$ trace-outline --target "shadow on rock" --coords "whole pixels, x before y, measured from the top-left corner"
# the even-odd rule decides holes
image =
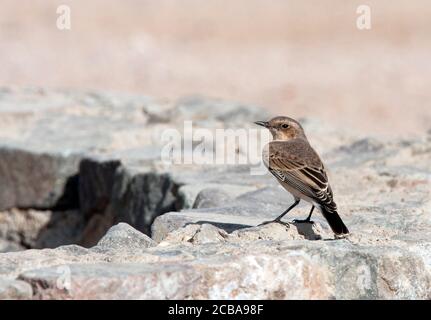
[[[254,227],[250,225],[241,224],[225,223],[216,222],[212,221],[196,221],[198,222],[184,224],[186,225],[184,226],[191,225],[200,225],[209,224],[214,226],[227,232],[228,233],[230,233],[234,231],[242,229]]]

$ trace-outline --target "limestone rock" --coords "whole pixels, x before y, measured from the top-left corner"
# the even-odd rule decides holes
[[[39,210],[32,210],[12,209],[6,211],[0,212],[0,238],[7,239],[13,247],[15,244],[17,249],[34,248],[51,248],[67,244],[75,243],[79,241],[83,226],[83,217],[78,211],[74,210],[63,211]],[[0,249],[0,252],[15,251],[10,249]]]
[[[192,245],[218,242],[222,242],[226,241],[228,236],[227,232],[216,227],[210,224],[206,224],[198,225],[190,224],[169,234],[160,244],[160,246],[176,245],[181,243],[188,244],[194,244]]]
[[[238,242],[265,240],[275,241],[290,240],[320,240],[324,238],[329,239],[331,236],[329,232],[325,233],[319,223],[316,222],[312,223],[299,223],[293,222],[291,223],[271,223],[250,228],[239,229],[231,233],[229,238],[231,241]]]
[[[156,265],[134,264],[116,264],[100,263],[102,264],[81,265],[77,264],[70,267],[70,284],[61,286],[57,285],[61,269],[55,268],[48,268],[39,270],[36,272],[29,271],[23,274],[21,278],[32,285],[36,293],[35,297],[39,299],[70,298],[75,299],[180,299],[190,295],[191,288],[190,283],[194,283],[195,279],[193,272],[182,266],[172,266],[166,267],[162,270]]]
[[[62,207],[73,208],[77,198],[77,192],[75,176],[78,171],[79,158],[72,156],[65,156],[54,154],[39,154],[17,149],[0,147],[0,184],[2,187],[0,190],[0,211],[17,207],[22,208],[47,208]]]
[[[62,299],[208,299],[431,299],[431,285],[431,142],[430,135],[400,139],[361,136],[315,119],[300,119],[314,148],[318,151],[326,165],[339,212],[351,232],[349,237],[337,241],[318,209],[313,214],[311,223],[298,223],[293,220],[307,217],[311,205],[302,202],[283,219],[284,224],[262,223],[274,219],[294,201],[266,170],[260,175],[255,164],[220,165],[166,164],[160,157],[164,142],[160,133],[174,129],[182,134],[185,120],[192,120],[195,126],[214,132],[217,128],[255,128],[251,122],[269,117],[260,108],[203,97],[191,97],[174,102],[158,101],[148,97],[98,92],[34,89],[12,89],[0,94],[0,251],[10,251],[0,254],[0,296],[5,298]],[[243,146],[231,143],[237,155],[247,152]],[[202,143],[190,137],[182,137],[182,142]]]
[[[431,280],[429,270],[425,267],[423,259],[415,253],[408,251],[406,246],[396,247],[389,245],[372,245],[356,244],[346,239],[329,241],[280,238],[276,237],[257,240],[250,236],[247,241],[193,241],[186,245],[179,243],[167,246],[162,245],[132,252],[119,247],[109,251],[89,250],[73,246],[55,249],[31,250],[21,253],[5,253],[0,261],[0,271],[9,278],[19,275],[17,279],[29,283],[33,290],[33,298],[42,299],[62,298],[75,299],[197,299],[245,299],[249,298],[270,299],[429,299]],[[209,226],[205,240],[215,229]],[[274,226],[268,225],[264,227],[274,232]],[[249,230],[249,236],[254,230]]]
[[[207,188],[199,192],[193,205],[193,208],[208,208],[221,206],[226,205],[233,199],[228,193],[216,188]]]
[[[32,290],[31,286],[27,283],[23,281],[7,279],[7,278],[0,277],[0,300],[5,300],[28,299],[32,298]]]
[[[192,184],[186,184],[179,187],[178,194],[179,207],[183,209],[211,207],[226,205],[228,201],[240,195],[258,189],[253,185],[232,184],[220,183],[211,183],[207,184],[203,183],[194,183]]]
[[[109,229],[105,236],[98,242],[97,247],[99,249],[104,249],[108,250],[112,249],[121,250],[128,250],[141,249],[150,247],[155,246],[155,242],[149,237],[133,228],[129,225],[125,223],[119,223]]]
[[[170,212],[160,216],[155,220],[152,226],[152,238],[159,242],[170,232],[188,224],[205,223],[210,223],[228,232],[243,228],[256,226],[266,221],[274,220],[289,204],[293,203],[293,198],[284,190],[278,187],[266,188],[244,193],[233,199],[229,203],[223,202],[218,206],[214,206],[211,208],[197,208],[193,210],[183,210],[180,212]],[[303,204],[294,212],[285,217],[285,221],[291,221],[294,219],[304,219],[307,215],[307,205]],[[317,213],[313,219],[319,227],[326,231],[321,234],[330,235],[329,228],[324,220]],[[315,233],[310,230],[306,231],[306,225],[299,226],[303,232],[308,232],[310,237]],[[257,203],[261,204],[258,206],[254,205]]]

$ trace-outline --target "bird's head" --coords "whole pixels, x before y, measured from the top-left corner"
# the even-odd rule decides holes
[[[289,140],[297,138],[305,138],[305,134],[303,129],[299,122],[291,118],[282,116],[278,116],[268,121],[258,121],[254,123],[261,126],[266,128],[270,131],[272,135],[274,140]]]

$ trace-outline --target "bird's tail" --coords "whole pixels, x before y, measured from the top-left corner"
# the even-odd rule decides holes
[[[337,236],[345,236],[349,234],[349,230],[343,222],[341,218],[338,214],[337,211],[332,209],[332,208],[325,206],[321,206],[320,208],[323,215],[327,221],[332,230],[336,235]]]

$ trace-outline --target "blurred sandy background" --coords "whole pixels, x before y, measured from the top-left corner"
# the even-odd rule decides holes
[[[431,4],[429,0],[388,0],[362,1],[338,0],[289,1],[275,0],[157,0],[152,1],[126,0],[34,0],[30,1],[0,0],[0,85],[29,85],[111,90],[141,93],[162,98],[174,99],[184,95],[199,94],[261,105],[277,113],[294,117],[315,116],[337,124],[351,127],[367,135],[374,133],[396,135],[420,134],[431,127]],[[71,6],[72,30],[62,32],[56,28],[57,8],[61,3]],[[357,6],[363,4],[371,5],[372,30],[361,31],[356,28]]]

